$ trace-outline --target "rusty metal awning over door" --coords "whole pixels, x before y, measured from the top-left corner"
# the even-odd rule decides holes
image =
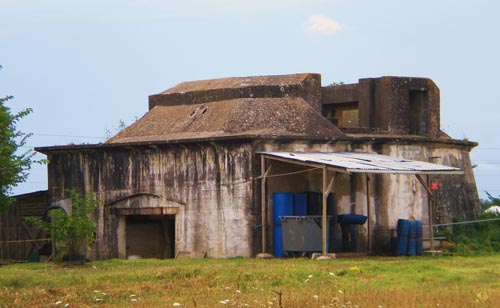
[[[394,157],[380,154],[364,152],[264,152],[257,153],[272,159],[280,160],[312,166],[316,166],[320,167],[325,165],[331,170],[346,173],[375,173],[398,174],[463,174],[463,171],[458,168],[451,167],[443,165]]]

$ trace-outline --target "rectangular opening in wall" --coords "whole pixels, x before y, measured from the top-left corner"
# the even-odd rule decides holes
[[[427,98],[427,91],[411,90],[409,92],[409,118],[410,134],[419,135],[428,135]]]
[[[332,123],[340,128],[359,128],[359,111],[357,102],[347,102],[345,103],[339,103],[323,105],[323,112],[324,116],[332,122]]]
[[[134,256],[142,258],[155,258],[162,259],[175,257],[175,215],[128,215],[126,218],[126,252],[127,258]]]

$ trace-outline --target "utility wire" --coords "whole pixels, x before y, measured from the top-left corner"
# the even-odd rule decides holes
[[[500,219],[500,218],[491,218],[493,219],[488,219],[471,221],[457,222],[453,223],[439,224],[433,224],[433,227],[446,226],[456,225],[465,224],[479,223],[482,222],[499,221]],[[428,228],[431,226],[426,225],[428,226],[422,226]]]
[[[52,134],[35,133],[32,135],[37,136],[55,137],[62,137],[79,138],[97,139],[106,139],[106,137],[86,136],[70,135]]]

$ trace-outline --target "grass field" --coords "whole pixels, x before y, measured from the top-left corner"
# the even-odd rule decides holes
[[[312,261],[308,259],[264,260],[249,259],[199,260],[188,259],[174,260],[115,260],[89,263],[83,266],[65,266],[47,263],[18,264],[0,267],[0,307],[318,307],[500,307],[500,256],[482,256],[478,257],[420,257],[340,259],[328,261]]]

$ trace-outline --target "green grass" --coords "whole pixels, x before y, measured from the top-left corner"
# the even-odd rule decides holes
[[[138,260],[134,261],[116,260],[89,263],[84,266],[66,266],[43,263],[19,264],[0,267],[0,307],[65,307],[127,307],[173,307],[174,303],[179,303],[181,307],[281,307],[290,307],[497,307],[500,302],[500,256],[460,257],[376,258],[342,259],[327,261],[312,261],[307,259],[267,260],[244,259],[204,260],[183,259],[179,260]]]

